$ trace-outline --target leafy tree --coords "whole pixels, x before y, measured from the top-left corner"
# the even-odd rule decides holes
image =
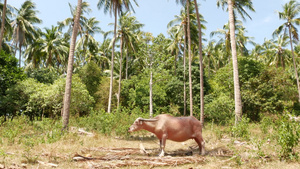
[[[6,118],[7,113],[6,113],[9,106],[4,103],[3,100],[5,100],[5,98],[7,94],[7,89],[15,85],[17,82],[26,78],[26,76],[21,68],[18,68],[18,61],[14,56],[7,54],[3,51],[0,51],[0,97],[0,116],[5,116]]]
[[[64,89],[66,81],[65,78],[60,78],[54,81],[53,84],[47,84],[41,83],[36,80],[32,78],[27,79],[19,82],[15,85],[10,88],[7,92],[7,96],[4,101],[9,108],[6,113],[13,117],[17,113],[22,114],[28,116],[32,121],[36,118],[40,118],[47,117],[56,118],[60,116],[63,107]],[[80,78],[77,75],[73,76],[72,95],[70,113],[73,115],[83,115],[88,114],[94,102],[94,100],[89,94],[85,85],[82,83]]]
[[[90,95],[94,97],[95,97],[96,92],[98,91],[99,85],[101,81],[102,74],[101,70],[97,65],[97,64],[92,61],[85,65],[80,69],[78,74],[82,81],[87,87],[87,91],[88,90]],[[95,100],[97,100],[96,97]]]
[[[57,80],[59,78],[59,74],[52,69],[48,68],[41,68],[39,69],[31,69],[26,71],[27,77],[32,78],[36,80],[41,83],[48,84],[53,84],[55,80]]]

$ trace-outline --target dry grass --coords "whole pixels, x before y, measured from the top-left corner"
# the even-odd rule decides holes
[[[166,148],[167,156],[162,158],[158,158],[159,148],[158,140],[150,134],[144,134],[142,137],[137,135],[127,140],[113,136],[107,136],[95,133],[91,136],[84,134],[79,134],[77,130],[63,136],[59,141],[49,144],[42,144],[36,143],[30,147],[23,144],[10,144],[7,139],[2,139],[0,158],[0,168],[62,168],[66,169],[71,168],[131,168],[195,168],[241,168],[292,169],[300,168],[299,161],[292,162],[280,161],[278,157],[276,142],[272,140],[263,142],[259,150],[257,144],[264,135],[254,126],[251,131],[252,134],[249,141],[239,140],[233,138],[226,134],[225,129],[220,127],[213,126],[205,128],[203,135],[206,142],[206,150],[207,154],[203,156],[198,155],[199,151],[195,142],[191,140],[181,143],[171,141],[167,141]],[[145,151],[141,151],[141,146],[145,148]],[[300,151],[300,146],[298,146],[296,151]],[[259,155],[264,153],[264,156]]]

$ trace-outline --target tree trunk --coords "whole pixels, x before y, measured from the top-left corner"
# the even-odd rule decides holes
[[[2,22],[0,36],[0,52],[2,49],[2,44],[4,32],[5,21],[6,13],[6,8],[7,0],[4,0],[3,8],[2,15]]]
[[[21,51],[22,53],[21,48],[22,46],[20,42],[19,47],[19,67],[21,67]]]
[[[184,69],[183,73],[184,89],[184,116],[186,116],[186,108],[187,110],[186,105],[186,51],[187,35],[187,30],[186,23],[187,23],[185,19],[184,32],[185,36],[184,41],[184,48],[183,61],[183,65]]]
[[[65,93],[64,97],[63,118],[63,130],[67,130],[68,128],[70,111],[71,97],[71,93],[72,77],[73,67],[74,57],[74,53],[77,35],[78,31],[80,15],[81,15],[81,8],[82,0],[78,0],[77,10],[76,12],[75,21],[73,29],[72,36],[70,44],[70,48],[68,62],[67,75],[66,80]]]
[[[111,113],[111,104],[112,100],[113,84],[113,78],[114,62],[114,50],[115,44],[117,24],[117,9],[115,9],[114,13],[115,17],[114,30],[114,35],[112,47],[111,65],[111,71],[110,82],[109,97],[108,104],[108,108],[107,112],[110,113]]]
[[[187,26],[188,24],[187,28],[188,44],[188,48],[189,64],[189,84],[190,100],[190,116],[193,116],[193,103],[192,86],[192,62],[191,49],[191,45],[190,28],[190,17],[189,8],[190,4],[189,0],[187,0]]]
[[[203,128],[204,124],[204,90],[203,75],[204,77],[203,68],[203,62],[202,45],[202,35],[201,24],[199,15],[198,8],[197,0],[194,0],[196,12],[198,28],[199,30],[199,60],[200,78],[200,122]]]
[[[228,0],[228,9],[229,15],[230,33],[231,48],[232,56],[233,68],[234,84],[234,88],[235,106],[235,126],[241,120],[242,114],[242,105],[240,89],[239,81],[238,66],[237,55],[236,48],[235,31],[234,18],[233,9],[232,0]]]
[[[150,94],[149,98],[150,100],[149,99],[150,103],[150,118],[154,117],[153,116],[153,98],[152,94],[153,90],[152,92],[153,79],[152,64],[152,56],[149,57],[151,57],[150,62],[150,83],[149,81],[150,88],[150,92],[149,96]]]
[[[295,72],[296,79],[297,83],[298,95],[298,101],[300,104],[300,89],[299,78],[297,69],[296,64],[294,53],[292,41],[291,28],[290,29],[291,25],[289,25],[289,34],[291,49],[293,61],[293,64]]]
[[[127,81],[128,77],[128,50],[126,53],[126,77],[125,77]]]
[[[118,96],[118,100],[117,107],[118,109],[120,104],[121,88],[122,72],[122,64],[123,48],[123,35],[121,36],[120,45],[120,62],[119,77],[119,81]]]

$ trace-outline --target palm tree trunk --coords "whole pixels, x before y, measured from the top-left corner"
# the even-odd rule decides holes
[[[117,108],[119,108],[120,103],[121,89],[122,72],[122,63],[123,49],[123,34],[120,41],[120,62],[119,77],[119,82],[118,95],[118,99]]]
[[[192,62],[191,49],[191,45],[190,28],[190,18],[189,7],[190,3],[189,1],[191,0],[187,0],[187,26],[188,24],[187,30],[188,44],[188,48],[189,64],[189,84],[190,100],[190,116],[193,116],[193,103],[192,86]]]
[[[111,111],[111,104],[112,100],[113,84],[113,78],[114,62],[114,52],[115,42],[116,36],[117,16],[117,10],[116,8],[114,12],[115,18],[114,31],[114,35],[112,47],[111,65],[111,71],[110,82],[109,97],[108,106],[108,110],[107,110],[109,114]]]
[[[198,8],[197,0],[194,0],[196,12],[198,26],[199,32],[199,60],[200,78],[200,122],[203,128],[204,122],[204,90],[203,75],[204,77],[203,70],[203,62],[202,45],[202,35],[201,24],[199,15]]]
[[[187,23],[185,20],[184,31],[185,36],[184,41],[184,46],[183,61],[183,68],[184,66],[183,74],[184,90],[184,116],[186,116],[186,50],[187,34],[187,30],[186,23]]]
[[[297,69],[296,64],[294,53],[292,41],[291,28],[290,28],[291,26],[289,25],[289,34],[291,49],[293,61],[293,64],[295,72],[296,79],[297,83],[298,95],[298,101],[300,104],[300,89],[299,78]]]
[[[2,15],[2,22],[0,36],[0,52],[2,49],[2,44],[4,32],[5,21],[6,13],[6,8],[7,0],[4,0],[3,8]]]
[[[81,14],[81,8],[82,0],[78,0],[77,10],[76,12],[75,21],[73,29],[71,41],[70,46],[69,56],[68,60],[68,64],[67,73],[65,90],[63,112],[63,130],[64,130],[68,129],[69,119],[70,110],[71,98],[71,93],[72,77],[73,67],[74,57],[74,53],[76,41],[76,39],[78,31],[80,14]]]
[[[128,78],[128,50],[126,53],[126,81]]]
[[[149,95],[149,99],[150,105],[149,110],[150,108],[149,112],[150,110],[150,118],[154,117],[153,116],[153,94],[152,96],[153,92],[152,87],[153,83],[153,79],[152,64],[152,56],[150,53],[150,78],[149,87],[150,87],[149,91],[150,89],[149,93],[150,91]]]
[[[234,18],[233,9],[232,0],[228,0],[228,9],[229,15],[230,33],[231,49],[232,55],[233,69],[234,83],[234,87],[235,105],[235,126],[239,122],[242,116],[242,105],[240,89],[239,81],[238,66],[237,55],[236,48],[235,31]]]
[[[22,53],[21,49],[22,45],[20,43],[19,45],[19,67],[21,67],[21,51]]]

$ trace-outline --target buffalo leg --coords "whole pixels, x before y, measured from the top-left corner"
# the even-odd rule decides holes
[[[199,152],[200,150],[201,155],[205,155],[205,143],[201,135],[197,137],[196,136],[195,140],[197,143],[199,147]]]
[[[160,141],[160,145],[161,153],[160,151],[159,157],[163,157],[165,154],[164,147],[165,149],[166,140],[167,136],[165,135],[163,135],[161,140]]]

